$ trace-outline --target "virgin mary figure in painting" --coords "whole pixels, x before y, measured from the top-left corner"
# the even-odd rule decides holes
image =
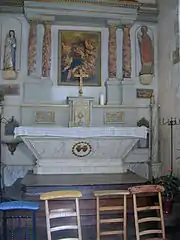
[[[15,79],[16,77],[16,39],[15,32],[14,30],[10,30],[6,37],[4,49],[4,66],[3,64],[4,72],[4,78],[7,79]]]

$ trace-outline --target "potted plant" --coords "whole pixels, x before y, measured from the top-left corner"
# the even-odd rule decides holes
[[[151,182],[153,184],[161,185],[163,186],[165,190],[162,195],[163,197],[163,205],[164,213],[168,215],[171,214],[172,210],[173,202],[174,199],[177,195],[179,191],[180,182],[178,178],[173,175],[173,173],[172,169],[169,169],[168,173],[165,175],[157,178],[153,178]]]

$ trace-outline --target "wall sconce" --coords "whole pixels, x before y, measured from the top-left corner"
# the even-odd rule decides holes
[[[8,149],[12,156],[13,154],[14,156],[14,152],[15,152],[17,147],[20,142],[21,141],[9,141],[5,142],[1,142],[4,143],[7,145]]]
[[[15,128],[19,126],[19,124],[16,119],[15,119],[13,115],[9,120],[8,120],[4,118],[2,118],[2,123],[4,119],[5,124],[4,133],[5,136],[14,136],[14,132]],[[6,141],[2,142],[4,141],[1,142],[4,143],[7,145],[9,152],[10,150],[11,155],[13,155],[16,150],[16,149],[18,145],[21,141],[19,141],[12,139],[14,140]]]

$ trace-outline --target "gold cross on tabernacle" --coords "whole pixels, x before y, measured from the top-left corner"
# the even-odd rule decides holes
[[[83,94],[83,89],[82,91],[83,83],[83,78],[87,78],[89,76],[87,74],[83,73],[82,69],[79,69],[79,73],[75,74],[74,77],[79,78],[79,95],[82,96]]]

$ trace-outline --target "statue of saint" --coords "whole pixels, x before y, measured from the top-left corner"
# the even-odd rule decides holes
[[[146,26],[142,26],[141,28],[141,32],[138,32],[137,36],[139,45],[141,61],[141,70],[139,74],[139,75],[152,74],[154,73],[154,49],[152,40],[148,33],[148,27]]]
[[[15,32],[14,30],[10,30],[8,34],[7,35],[5,43],[4,54],[4,70],[11,70],[15,71],[16,65],[16,39]]]
[[[7,35],[6,37],[4,49],[4,57],[3,74],[5,79],[15,79],[17,78],[16,67],[16,39],[15,32],[14,30],[10,30]]]

